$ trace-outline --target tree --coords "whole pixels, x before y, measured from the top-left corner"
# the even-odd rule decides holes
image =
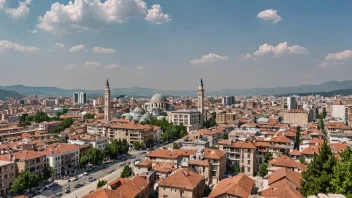
[[[102,187],[107,184],[107,181],[105,180],[99,180],[97,184],[97,189],[101,187]]]
[[[334,191],[330,183],[333,177],[334,171],[333,169],[336,163],[336,160],[331,150],[326,141],[319,147],[319,154],[314,154],[313,159],[306,169],[302,174],[301,188],[301,192],[303,196],[315,195],[319,193],[329,193]]]
[[[320,129],[325,136],[326,138],[325,125],[324,120],[321,116],[320,121]]]
[[[203,196],[204,197],[208,197],[208,196],[211,192],[211,191],[210,187],[206,184],[204,189]]]
[[[40,181],[39,175],[29,172],[31,171],[25,170],[20,173],[16,179],[12,182],[11,187],[11,192],[21,194],[23,194],[25,190],[29,189],[31,193],[31,190],[32,188],[38,186]]]
[[[120,154],[127,153],[129,149],[129,145],[127,141],[126,140],[120,141],[122,140],[117,140],[115,139],[109,144],[108,145],[104,150],[104,155],[105,157],[109,157],[111,159],[116,159],[118,154]]]
[[[150,148],[154,147],[154,139],[150,138],[152,139],[148,139],[145,144],[146,144],[147,149],[148,148]]]
[[[51,178],[51,177],[54,173],[54,169],[52,167],[45,165],[42,172],[41,177],[42,180],[46,180],[50,178]]]
[[[302,164],[306,165],[308,163],[304,160],[306,159],[302,156],[299,158],[299,162]]]
[[[95,148],[90,148],[85,154],[80,157],[80,164],[85,165],[89,163],[95,164],[97,165],[101,164],[104,158],[103,152],[99,149]]]
[[[233,172],[233,174],[238,175],[236,174],[240,173],[240,166],[239,165],[235,165]]]
[[[166,119],[158,120],[154,118],[146,121],[139,123],[144,125],[146,124],[155,126],[159,126],[162,130],[163,131],[162,140],[164,141],[178,139],[187,135],[187,128],[183,125],[182,124],[178,125],[173,125],[173,123],[168,122]]]
[[[177,143],[175,141],[173,144],[173,149],[179,149],[179,147]]]
[[[136,142],[133,142],[133,145],[136,150],[138,150],[142,148],[142,144],[138,141],[134,141]]]
[[[123,178],[127,178],[131,176],[132,176],[133,172],[132,173],[132,168],[127,165],[125,165],[122,172],[121,173],[120,177]]]
[[[83,118],[85,120],[90,119],[94,119],[94,115],[89,113],[88,113],[84,115]]]
[[[327,115],[326,108],[327,107],[323,107],[322,118],[325,119]]]
[[[348,198],[352,198],[352,190],[351,192],[352,186],[352,152],[351,148],[347,146],[345,150],[340,154],[341,158],[341,160],[337,162],[337,163],[333,169],[333,177],[330,183],[331,184],[333,189],[334,189],[334,193],[339,193],[343,194]]]
[[[294,149],[295,149],[299,150],[300,140],[300,135],[301,137],[300,132],[300,126],[298,126],[296,130],[296,135],[294,145]]]
[[[204,122],[204,126],[207,128],[210,128],[216,125],[216,112],[214,112],[212,113],[210,118]]]
[[[51,118],[47,116],[47,114],[43,112],[38,112],[34,115],[33,120],[38,123],[46,121],[51,121]]]
[[[260,165],[259,174],[262,178],[263,177],[268,174],[267,167],[268,169],[268,164],[264,162],[265,163],[263,163]]]
[[[228,139],[229,138],[227,133],[226,133],[222,135],[222,139]]]
[[[271,153],[267,152],[266,154],[265,152],[264,158],[264,162],[268,163],[272,158],[273,160],[273,157]]]

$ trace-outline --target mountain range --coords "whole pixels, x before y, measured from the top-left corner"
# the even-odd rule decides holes
[[[289,87],[260,88],[242,89],[227,89],[216,91],[209,91],[205,90],[205,95],[240,96],[265,95],[277,95],[305,93],[309,93],[324,92],[344,89],[348,89],[352,88],[352,80],[347,80],[345,81],[330,81],[320,84],[316,84],[304,85]],[[43,86],[39,87],[34,86],[14,85],[8,86],[0,86],[0,89],[14,91],[22,95],[54,96],[72,96],[74,92],[83,92],[87,93],[88,98],[103,96],[104,90],[69,89],[65,89],[54,87],[47,87]],[[128,88],[112,88],[111,91],[112,96],[126,95],[136,97],[136,96],[143,97],[150,97],[156,93],[160,93],[166,96],[197,96],[197,90],[159,90],[150,88],[134,87]]]

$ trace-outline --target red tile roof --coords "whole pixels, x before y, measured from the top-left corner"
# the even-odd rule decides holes
[[[160,187],[166,186],[167,187],[184,188],[188,189],[192,189],[192,190],[203,180],[203,176],[200,175],[194,172],[187,169],[179,169],[174,173],[169,176],[164,180],[159,183]]]
[[[209,195],[208,198],[213,198],[225,196],[228,197],[243,197],[248,198],[251,193],[254,186],[255,181],[244,174],[239,174],[239,175],[229,178],[221,180],[214,188]]]

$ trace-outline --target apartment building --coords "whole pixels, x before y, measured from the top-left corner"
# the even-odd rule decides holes
[[[68,141],[69,144],[73,144],[81,146],[87,144],[91,144],[93,148],[96,148],[100,150],[104,150],[107,146],[109,141],[108,137],[100,136],[82,135],[81,136],[77,136],[71,137],[70,138]]]
[[[33,173],[37,174],[41,174],[46,164],[46,161],[45,154],[41,152],[37,152],[32,150],[24,150],[17,152],[10,154],[10,155],[14,160],[16,164],[16,175],[25,170],[28,170]]]
[[[229,178],[223,180],[215,186],[209,195],[208,198],[219,198],[230,197],[243,198],[249,198],[252,193],[253,195],[255,183],[254,180],[244,174],[239,174],[239,175]]]
[[[284,122],[287,123],[298,126],[307,126],[309,122],[311,122],[313,118],[313,114],[312,111],[310,111],[299,109],[293,109],[286,111],[284,115]]]
[[[172,174],[164,180],[159,183],[159,198],[200,198],[203,196],[205,185],[204,177],[194,172],[187,169],[178,169]]]
[[[104,136],[108,136],[110,125],[109,123],[94,123],[90,124],[87,124],[87,132],[88,134]]]
[[[50,132],[55,131],[60,125],[61,127],[62,121],[56,121],[46,122],[47,121],[39,123],[38,129],[41,130],[49,131]]]
[[[168,114],[169,122],[171,122],[176,125],[178,125],[182,124],[187,127],[187,132],[188,132],[199,129],[202,127],[203,127],[203,120],[201,112],[196,110],[175,110],[177,111],[173,111]]]
[[[224,134],[226,133],[225,130],[219,129],[203,129],[195,131],[193,135],[188,135],[194,137],[194,139],[201,139],[201,140],[209,142],[209,146],[211,147],[215,145],[216,145],[217,141],[221,139]]]
[[[256,146],[253,145],[253,143],[245,141],[236,141],[226,140],[222,140],[218,142],[219,148],[221,150],[226,152],[227,159],[229,160],[229,163],[231,167],[235,167],[235,166],[240,168],[240,172],[244,173],[249,176],[254,176],[255,172],[257,171],[256,168]]]
[[[219,112],[221,113],[216,113],[216,123],[220,124],[227,123],[233,123],[237,120],[239,119],[240,115],[239,113],[233,113]]]
[[[10,193],[10,185],[12,181],[16,178],[15,171],[15,162],[13,161],[4,160],[0,160],[0,196],[3,196]]]
[[[125,140],[132,145],[135,142],[145,143],[148,139],[153,139],[155,138],[155,134],[153,130],[153,126],[149,125],[144,125],[135,123],[133,120],[130,122],[125,124],[119,125],[112,125],[109,130],[109,140],[110,142],[115,139]],[[158,139],[161,137],[157,137]]]
[[[79,161],[80,151],[79,146],[72,144],[60,144],[53,146],[49,146],[49,148],[43,152],[46,156],[47,162],[54,170],[54,176],[61,176],[73,174],[75,173],[77,168],[79,165]]]

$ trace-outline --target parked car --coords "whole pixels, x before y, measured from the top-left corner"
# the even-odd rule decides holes
[[[73,177],[69,179],[68,182],[78,181],[77,180],[79,179],[77,177]]]
[[[62,192],[58,192],[57,194],[56,192],[56,197],[61,197],[63,195]]]
[[[92,177],[91,176],[88,180],[89,182],[93,182],[97,180],[96,179]]]
[[[73,187],[76,188],[80,188],[81,186],[81,184],[77,184]]]
[[[66,188],[64,192],[66,193],[70,193],[70,189],[68,188]]]
[[[84,172],[83,175],[84,176],[88,176],[89,175],[88,172]]]

